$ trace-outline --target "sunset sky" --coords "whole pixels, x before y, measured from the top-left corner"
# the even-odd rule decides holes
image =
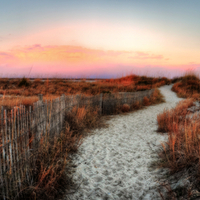
[[[112,78],[126,75],[131,73],[155,76],[164,76],[171,77],[180,75],[188,69],[192,69],[200,72],[200,0],[195,0],[191,1],[187,0],[170,0],[166,1],[158,0],[62,0],[37,0],[33,1],[27,0],[0,0],[0,77],[9,77],[37,77],[94,78]]]

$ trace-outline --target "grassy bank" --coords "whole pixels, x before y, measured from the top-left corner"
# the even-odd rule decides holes
[[[170,169],[171,174],[177,176],[177,182],[183,179],[187,180],[182,185],[178,185],[177,188],[174,188],[169,185],[165,186],[169,193],[168,199],[182,199],[180,198],[188,199],[192,199],[193,191],[199,190],[200,184],[200,137],[199,139],[200,132],[200,128],[199,117],[187,109],[194,105],[193,104],[196,100],[192,98],[188,98],[180,102],[175,108],[170,110],[166,110],[162,113],[157,116],[158,126],[158,131],[168,135],[168,141],[162,144],[162,150],[159,155],[161,160],[158,167]],[[186,183],[188,183],[187,179],[190,183],[189,187]]]

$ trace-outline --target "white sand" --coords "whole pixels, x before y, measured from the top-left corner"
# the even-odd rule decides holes
[[[158,104],[160,105],[150,106],[145,109],[123,115],[117,115],[108,121],[109,128],[98,129],[94,130],[94,134],[85,138],[74,161],[77,166],[74,180],[78,183],[81,183],[79,189],[72,195],[65,199],[90,200],[104,200],[109,199],[122,200],[126,200],[151,199],[149,200],[161,199],[157,191],[159,185],[156,181],[167,171],[163,169],[153,169],[149,167],[153,160],[157,159],[157,154],[155,150],[160,147],[160,142],[167,140],[166,135],[162,135],[156,132],[157,128],[157,114],[161,113],[166,108],[170,108],[175,107],[178,102],[183,99],[178,98],[175,93],[171,91],[171,86],[165,86],[160,88],[161,93],[165,96],[166,103]]]

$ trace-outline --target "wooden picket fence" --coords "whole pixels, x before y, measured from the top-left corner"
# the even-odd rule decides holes
[[[61,97],[51,101],[43,101],[42,95],[39,95],[39,100],[32,107],[26,108],[22,105],[18,107],[14,107],[9,113],[3,106],[1,109],[0,128],[1,132],[0,137],[0,199],[12,199],[20,192],[21,188],[22,182],[26,181],[27,185],[31,185],[32,181],[32,175],[29,170],[30,166],[34,167],[37,155],[37,151],[40,143],[39,142],[42,135],[47,142],[48,138],[60,133],[64,124],[65,114],[70,111],[74,106],[79,107],[86,106],[98,107],[100,114],[112,114],[116,105],[131,104],[136,101],[142,101],[145,96],[150,97],[155,89],[151,90],[138,92],[131,92],[112,94],[102,94],[91,97],[87,97],[82,95],[68,96],[62,95]]]

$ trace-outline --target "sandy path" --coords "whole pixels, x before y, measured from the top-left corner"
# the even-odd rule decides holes
[[[73,162],[77,165],[75,180],[77,183],[82,182],[77,192],[67,199],[80,200],[84,199],[89,200],[104,200],[108,199],[123,200],[154,199],[160,199],[160,197],[156,190],[158,185],[156,182],[161,174],[166,173],[166,170],[153,170],[149,167],[152,161],[157,158],[156,148],[158,148],[160,142],[166,140],[166,135],[162,135],[156,132],[157,128],[157,114],[161,113],[166,108],[170,108],[175,107],[178,102],[183,99],[178,98],[171,90],[171,86],[165,86],[160,88],[161,93],[165,96],[166,103],[158,104],[160,105],[150,106],[145,109],[125,115],[118,115],[109,120],[109,128],[94,130],[95,134],[84,139],[84,141],[80,148],[79,152]]]

